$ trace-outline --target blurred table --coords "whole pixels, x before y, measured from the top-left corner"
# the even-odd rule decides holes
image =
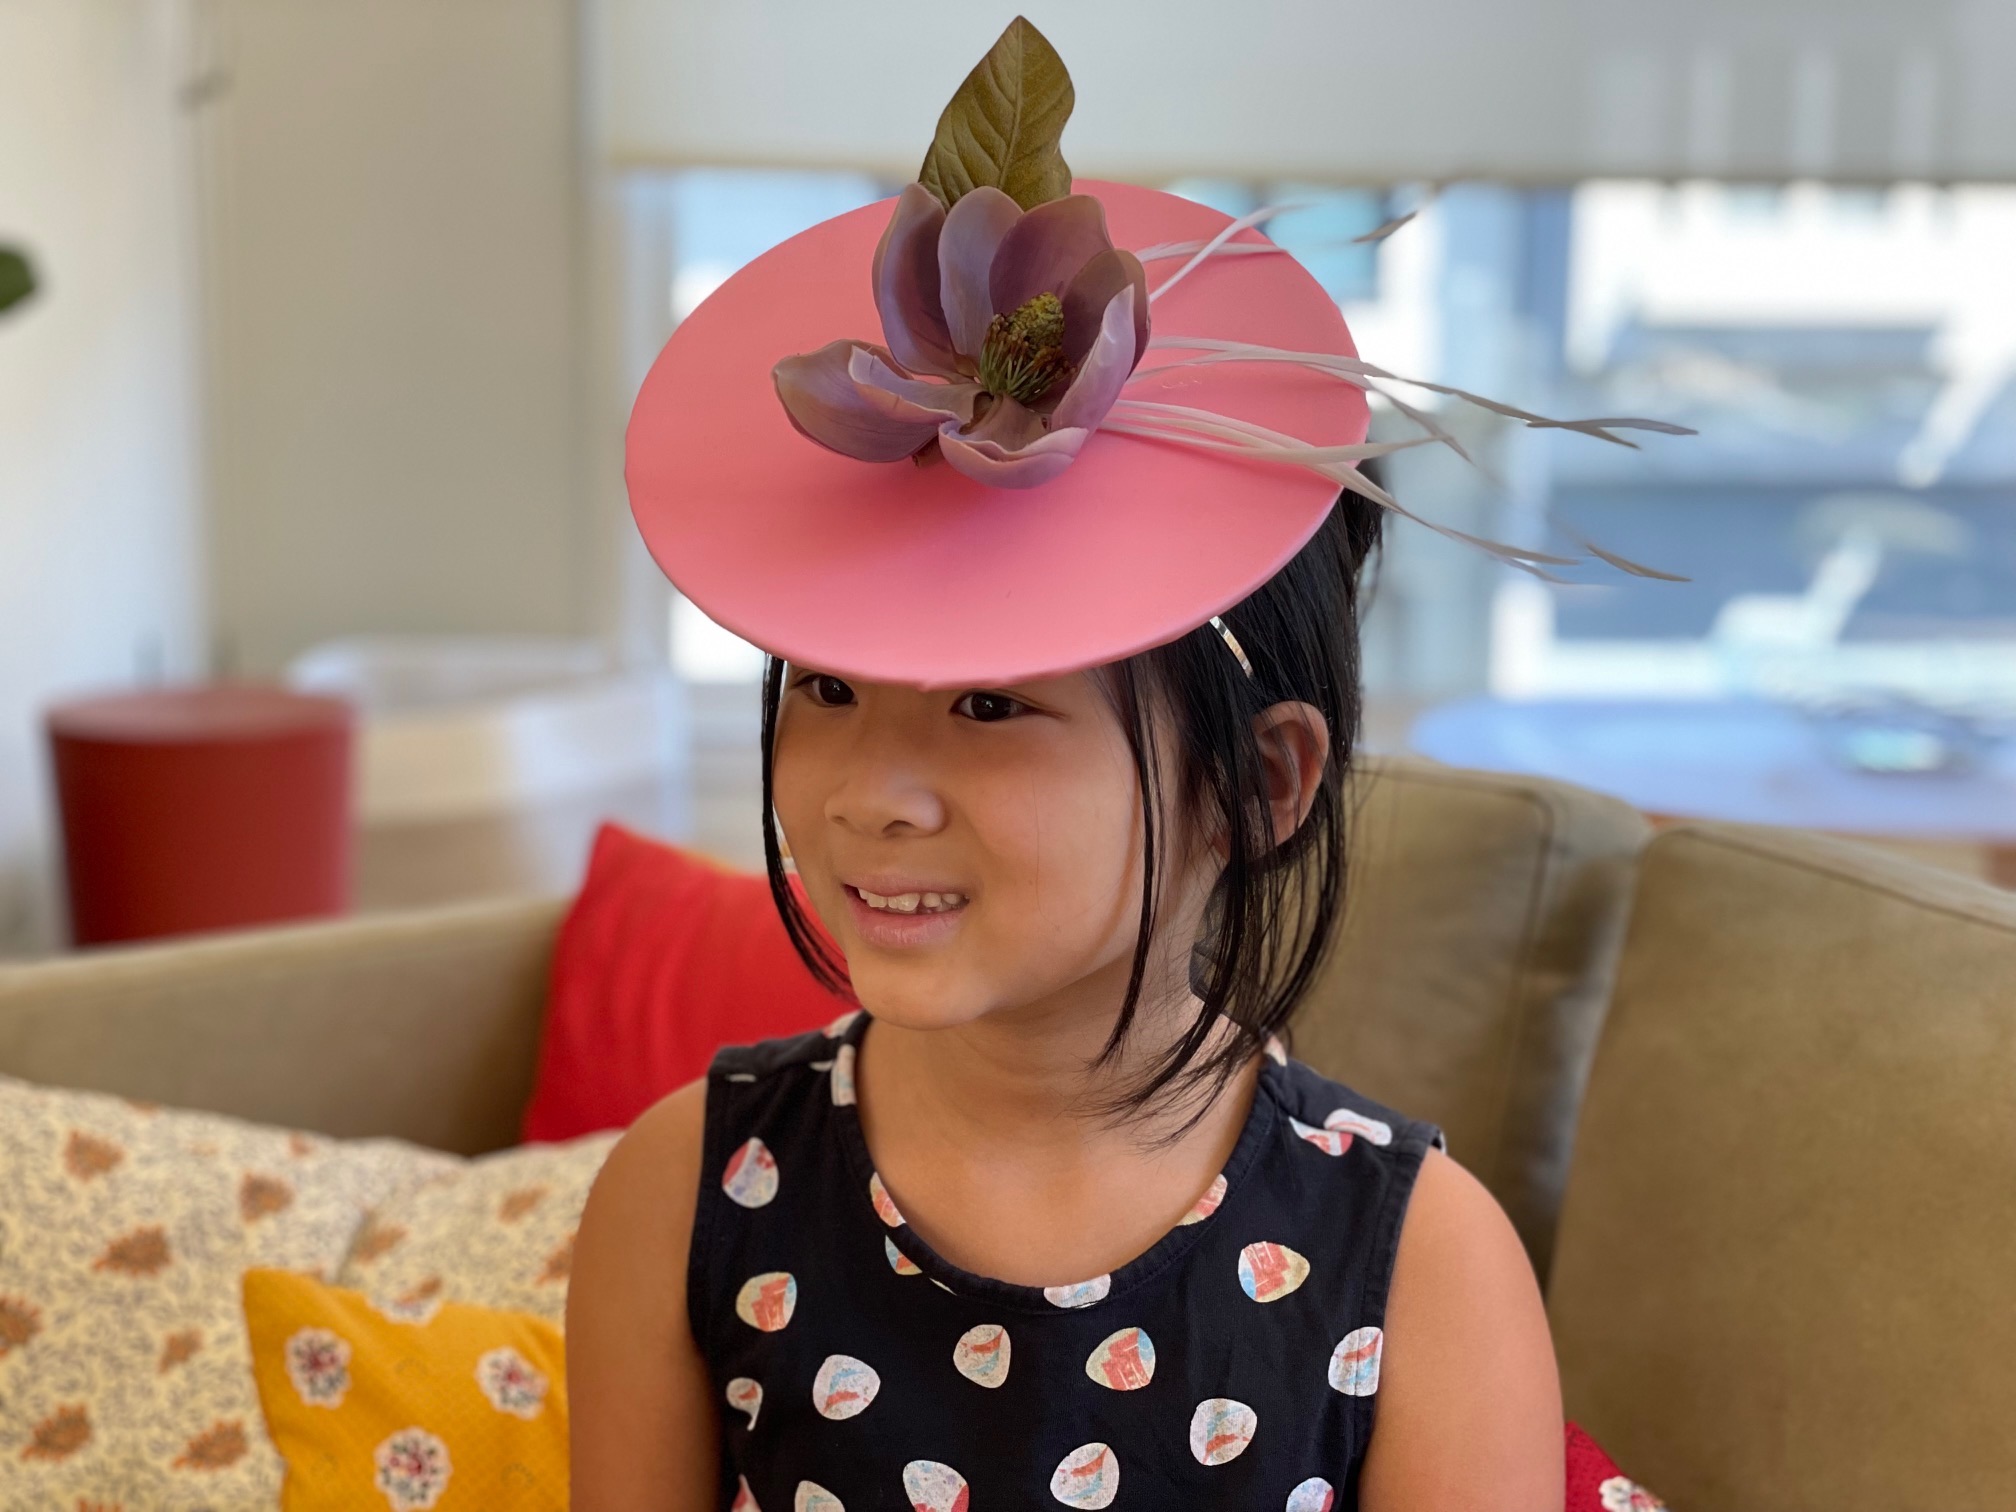
[[[1880,841],[1980,847],[1983,873],[1999,885],[2016,887],[2016,743],[2004,741],[1967,770],[1877,773],[1854,769],[1833,757],[1820,730],[1795,710],[1764,701],[1501,700],[1485,697],[1444,704],[1422,713],[1409,731],[1408,748],[1448,764],[1550,777],[1608,793],[1644,811],[1656,823],[1699,818],[1803,828]]]
[[[256,684],[226,684],[143,691],[72,701],[48,710],[47,726],[61,815],[73,943],[81,945],[337,914],[348,907],[351,876],[350,817],[353,715],[347,702]]]

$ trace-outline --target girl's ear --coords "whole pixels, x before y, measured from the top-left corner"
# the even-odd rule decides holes
[[[1281,846],[1296,833],[1314,802],[1331,751],[1331,734],[1319,710],[1307,702],[1287,701],[1274,704],[1254,718],[1253,729],[1263,764],[1272,845]]]

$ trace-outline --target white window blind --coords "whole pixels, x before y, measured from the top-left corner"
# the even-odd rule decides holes
[[[2016,7],[2010,0],[1240,0],[1027,0],[1024,8],[1072,67],[1079,103],[1064,144],[1078,173],[1153,182],[1188,174],[1373,182],[1481,177],[1522,182],[1568,182],[1596,176],[2016,180]],[[940,108],[1012,10],[931,0],[603,0],[599,63],[605,147],[619,163],[851,167],[907,179],[915,171]]]

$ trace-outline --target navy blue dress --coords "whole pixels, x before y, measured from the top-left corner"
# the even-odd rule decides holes
[[[1407,1119],[1269,1049],[1250,1115],[1223,1170],[1180,1223],[1148,1250],[1113,1273],[1040,1289],[981,1276],[947,1263],[908,1227],[873,1167],[854,1101],[853,1058],[871,1019],[857,1012],[816,1033],[720,1051],[709,1073],[703,1176],[687,1276],[691,1324],[723,1403],[720,1506],[740,1512],[1017,1512],[1048,1507],[1335,1512],[1353,1507],[1377,1398],[1386,1302],[1405,1207],[1435,1126]]]

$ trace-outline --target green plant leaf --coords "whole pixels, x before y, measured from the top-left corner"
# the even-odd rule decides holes
[[[12,248],[0,247],[0,312],[5,310],[25,299],[34,292],[36,285],[32,267],[24,255]]]
[[[999,187],[1025,209],[1070,194],[1071,172],[1059,149],[1060,138],[1076,99],[1069,74],[1054,48],[1033,25],[1019,15],[962,83],[940,117],[934,139],[919,174],[919,181],[949,207],[971,189],[983,186]]]

